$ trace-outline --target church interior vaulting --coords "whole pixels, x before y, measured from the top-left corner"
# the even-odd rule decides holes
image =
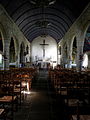
[[[75,0],[15,0],[0,0],[0,120],[61,120],[90,120],[90,59],[90,0]]]

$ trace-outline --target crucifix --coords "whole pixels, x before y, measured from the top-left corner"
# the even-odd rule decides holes
[[[44,39],[42,44],[39,44],[43,46],[43,60],[45,57],[45,46],[50,44],[46,44],[45,41]]]

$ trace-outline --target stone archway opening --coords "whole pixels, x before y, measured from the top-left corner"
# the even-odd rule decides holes
[[[16,60],[15,55],[15,46],[14,41],[12,36],[10,43],[9,54],[9,66],[11,67],[15,67],[16,63],[15,65]]]
[[[23,67],[25,62],[25,54],[26,56],[25,50],[25,46],[23,42],[22,42],[20,46],[20,67]]]
[[[71,64],[72,68],[76,67],[76,63],[77,53],[77,41],[76,37],[77,36],[73,37],[72,44],[72,66]]]
[[[76,37],[74,37],[72,49],[72,63],[75,64],[76,64],[76,60],[77,50],[77,44]]]

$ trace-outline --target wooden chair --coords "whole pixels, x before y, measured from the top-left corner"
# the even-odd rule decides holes
[[[6,113],[5,109],[1,108],[0,109],[0,119],[2,120],[6,120]]]
[[[7,109],[7,105],[8,106],[8,110],[11,112],[11,119],[13,119],[13,116],[14,108],[17,108],[17,96],[14,95],[14,83],[12,77],[11,79],[11,74],[7,71],[6,71],[2,74],[4,74],[1,81],[1,88],[2,92],[0,94],[1,95],[0,100],[0,105],[2,105],[4,109]]]

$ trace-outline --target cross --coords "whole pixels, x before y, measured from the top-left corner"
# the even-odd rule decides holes
[[[46,40],[43,40],[43,44],[39,44],[43,46],[43,58],[45,58],[45,45],[49,45],[50,44],[46,44],[45,41]]]

